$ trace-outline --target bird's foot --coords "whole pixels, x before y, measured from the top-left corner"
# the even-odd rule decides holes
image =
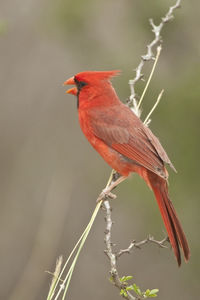
[[[97,201],[98,202],[102,201],[106,201],[108,198],[112,199],[116,199],[117,196],[115,194],[111,193],[110,189],[108,187],[107,189],[105,188],[101,193],[98,198]]]

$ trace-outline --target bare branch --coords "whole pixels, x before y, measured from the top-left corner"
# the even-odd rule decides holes
[[[169,248],[164,244],[167,242],[169,242],[169,240],[168,236],[164,238],[164,239],[160,241],[156,240],[150,234],[147,238],[139,242],[137,242],[134,240],[132,241],[127,249],[123,249],[119,251],[116,255],[117,259],[118,258],[122,255],[126,253],[126,254],[130,254],[132,249],[134,248],[141,249],[142,246],[149,243],[153,243],[157,245],[162,248]]]
[[[116,254],[113,253],[112,245],[113,247],[113,245],[111,241],[111,232],[113,221],[112,223],[111,214],[111,208],[110,204],[108,200],[107,200],[103,202],[103,205],[105,209],[106,213],[105,219],[106,223],[105,240],[106,248],[105,252],[107,256],[109,259],[111,268],[110,271],[111,276],[113,284],[120,290],[126,287],[125,285],[126,284],[121,282],[117,268],[117,258]],[[137,298],[132,295],[128,290],[127,293],[127,297],[123,296],[125,298],[131,300],[137,300]]]
[[[129,79],[129,83],[131,94],[128,101],[128,105],[133,108],[134,111],[138,111],[137,115],[140,117],[141,113],[138,109],[138,104],[137,97],[135,89],[135,84],[140,80],[143,78],[142,70],[146,61],[154,60],[155,59],[153,51],[153,49],[155,45],[162,42],[161,38],[161,32],[164,25],[175,17],[173,15],[174,10],[180,7],[181,0],[177,0],[174,6],[171,6],[166,14],[162,19],[162,20],[159,25],[155,25],[153,19],[149,20],[151,27],[152,25],[152,30],[154,34],[154,38],[151,43],[147,45],[147,52],[146,54],[141,56],[141,60],[138,66],[135,70],[135,78],[130,80]]]

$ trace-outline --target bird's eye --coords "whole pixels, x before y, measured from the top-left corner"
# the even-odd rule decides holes
[[[80,91],[85,85],[87,85],[85,82],[81,81],[79,82],[78,82],[77,86]]]
[[[78,89],[79,93],[81,89],[86,85],[88,84],[83,81],[78,81],[75,77],[74,80]]]

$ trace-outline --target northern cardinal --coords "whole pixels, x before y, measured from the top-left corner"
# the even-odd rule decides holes
[[[110,82],[110,78],[117,75],[120,71],[87,71],[79,73],[64,82],[65,85],[76,85],[66,92],[77,96],[77,102],[80,126],[87,139],[109,165],[121,175],[122,180],[128,177],[130,173],[135,172],[139,174],[153,191],[159,207],[168,235],[172,247],[179,266],[181,265],[180,245],[184,253],[185,261],[188,261],[190,254],[188,243],[175,210],[169,197],[167,180],[168,178],[168,173],[165,167],[165,163],[170,165],[171,169],[175,169],[158,139],[151,131],[133,112],[133,111],[120,101],[115,91]]]

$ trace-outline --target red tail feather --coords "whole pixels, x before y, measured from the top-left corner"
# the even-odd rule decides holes
[[[149,172],[148,176],[150,184],[154,192],[160,211],[167,231],[169,239],[177,260],[179,267],[181,264],[181,257],[179,245],[182,248],[186,262],[187,261],[189,260],[190,252],[188,244],[183,230],[172,203],[169,198],[168,191],[167,182],[163,179],[156,175],[151,172]],[[156,176],[156,181],[155,179]]]

